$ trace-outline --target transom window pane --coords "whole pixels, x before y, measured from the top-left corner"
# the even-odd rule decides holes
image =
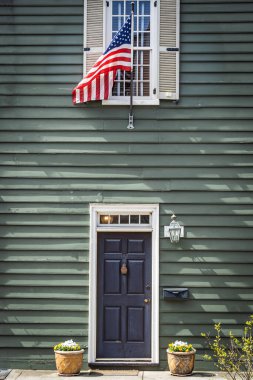
[[[139,215],[130,215],[130,223],[133,224],[139,224]]]
[[[150,222],[150,216],[148,215],[141,215],[140,218],[141,219],[140,222],[142,224],[149,224]]]
[[[118,219],[119,219],[118,215],[100,215],[100,224],[118,224]]]
[[[133,95],[138,97],[146,96],[150,96],[150,58],[151,54],[150,41],[150,0],[135,0],[134,32],[134,43],[133,66]],[[124,23],[126,19],[131,13],[131,1],[125,0],[124,1],[112,0],[112,33],[111,37],[113,37]],[[123,72],[119,70],[116,77],[113,88],[112,93],[113,96],[130,96],[130,79],[131,75],[130,72]]]
[[[118,224],[118,215],[110,215],[109,223],[112,224]]]
[[[129,222],[129,215],[120,215],[120,223],[123,224],[128,224]]]

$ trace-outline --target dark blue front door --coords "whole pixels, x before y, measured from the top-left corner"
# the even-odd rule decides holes
[[[98,264],[97,283],[98,287],[97,310],[97,358],[115,358],[119,359],[134,358],[145,359],[151,357],[151,240],[151,233],[135,232],[137,233],[106,232],[108,233],[98,233]]]

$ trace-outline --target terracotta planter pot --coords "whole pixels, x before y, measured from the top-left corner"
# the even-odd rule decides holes
[[[197,350],[195,350],[188,352],[169,352],[167,349],[167,353],[169,369],[172,375],[182,376],[189,375],[191,374],[194,368],[195,355],[196,351]]]
[[[58,374],[63,376],[65,375],[72,376],[77,375],[79,374],[82,367],[83,361],[83,357],[84,349],[77,351],[55,351],[56,369],[57,367],[58,373]]]

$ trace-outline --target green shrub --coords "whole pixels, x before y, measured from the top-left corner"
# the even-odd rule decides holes
[[[234,380],[236,379],[249,380],[253,379],[253,339],[252,335],[253,325],[253,315],[251,315],[249,320],[245,324],[242,336],[237,339],[230,330],[228,343],[224,342],[225,337],[220,335],[222,332],[220,323],[214,325],[214,329],[216,330],[216,335],[214,339],[210,339],[210,334],[202,333],[201,335],[206,338],[208,346],[211,350],[211,355],[204,355],[204,359],[213,360],[215,364],[220,370],[225,372],[228,377]]]

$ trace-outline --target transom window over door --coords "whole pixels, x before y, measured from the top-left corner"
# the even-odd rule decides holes
[[[135,2],[134,31],[134,48],[133,71],[134,75],[133,88],[133,96],[150,96],[150,67],[152,50],[151,45],[151,19],[150,0],[140,0]],[[111,38],[113,38],[122,25],[123,25],[131,11],[131,1],[124,1],[112,0],[112,27]],[[130,96],[130,72],[122,71],[118,70],[116,79],[112,93],[113,96]]]

